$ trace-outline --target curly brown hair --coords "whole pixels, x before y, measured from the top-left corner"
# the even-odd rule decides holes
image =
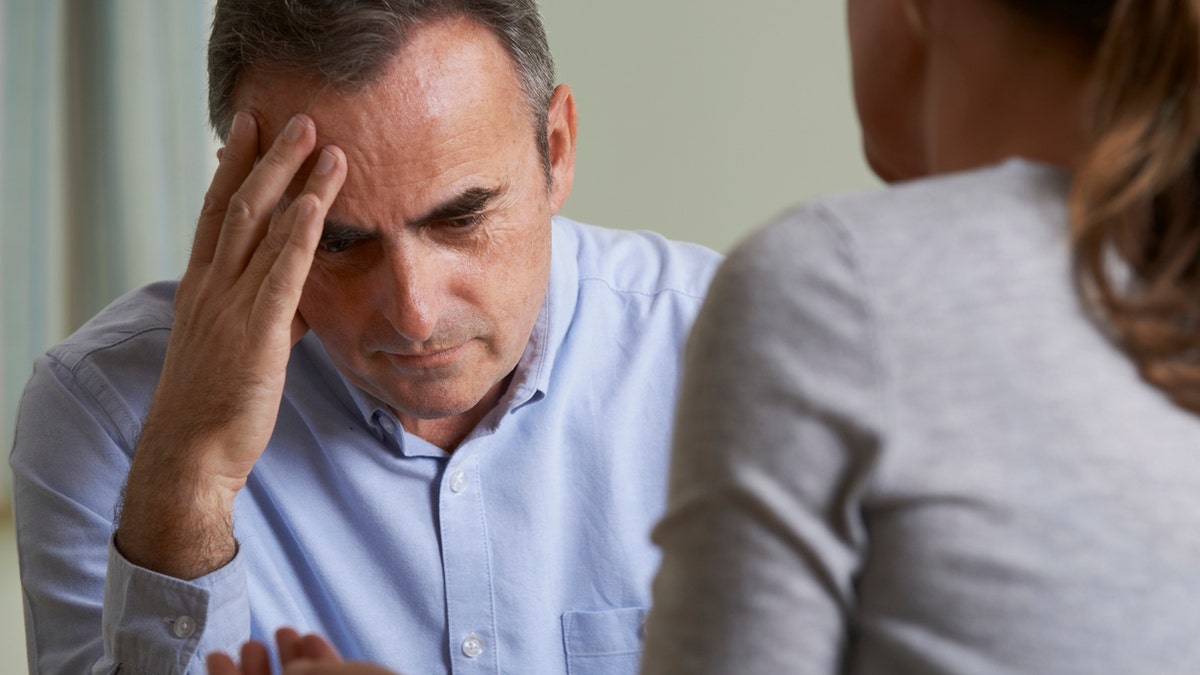
[[[1094,76],[1096,98],[1089,124],[1093,142],[1075,172],[1070,199],[1076,278],[1086,304],[1099,323],[1135,361],[1142,377],[1187,409],[1200,413],[1200,108],[1200,0],[1125,0],[1091,3],[1075,1],[1079,5],[1112,5],[1096,54]]]

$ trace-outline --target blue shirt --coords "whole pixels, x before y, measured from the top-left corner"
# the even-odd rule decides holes
[[[119,665],[138,673],[203,672],[203,657],[212,650],[234,651],[248,637],[267,641],[280,625],[327,635],[345,657],[382,663],[403,673],[636,673],[650,582],[659,558],[647,535],[663,508],[670,433],[682,347],[719,256],[699,246],[670,242],[654,234],[603,230],[555,218],[550,283],[536,326],[503,399],[452,454],[406,432],[385,406],[344,380],[311,333],[293,351],[277,428],[234,508],[239,551],[230,565],[189,583],[128,564],[110,544],[116,506],[165,353],[175,284],[158,283],[125,296],[39,360],[21,403],[12,466],[31,670],[41,673],[112,673]]]

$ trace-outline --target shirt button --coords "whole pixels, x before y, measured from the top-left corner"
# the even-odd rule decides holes
[[[395,424],[390,417],[382,416],[379,422],[382,429],[389,434],[394,434],[396,430]]]
[[[452,492],[457,493],[461,493],[466,489],[468,482],[465,472],[461,471],[456,471],[451,477],[449,485]]]
[[[190,637],[194,634],[196,627],[194,619],[187,615],[183,615],[176,618],[172,621],[172,631],[175,636],[180,639],[185,639]]]
[[[484,644],[482,639],[475,635],[471,635],[466,638],[462,644],[462,652],[468,657],[474,659],[481,655],[484,650]]]

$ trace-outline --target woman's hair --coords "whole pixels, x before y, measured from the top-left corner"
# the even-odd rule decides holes
[[[1187,409],[1200,414],[1200,108],[1200,0],[1009,0],[1027,10],[1073,26],[1081,35],[1095,39],[1095,97],[1090,120],[1091,145],[1076,170],[1069,201],[1074,247],[1076,281],[1089,312],[1136,363],[1142,377]]]

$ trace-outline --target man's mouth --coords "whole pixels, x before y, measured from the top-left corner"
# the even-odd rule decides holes
[[[403,352],[384,352],[389,361],[402,369],[415,370],[424,370],[451,365],[461,358],[466,349],[468,341],[454,346],[444,348],[440,347],[432,349]]]

